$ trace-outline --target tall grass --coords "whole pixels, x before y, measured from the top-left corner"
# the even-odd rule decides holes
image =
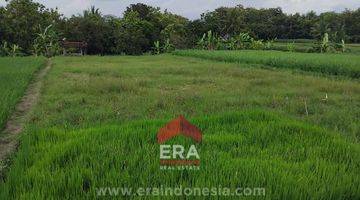
[[[291,69],[315,72],[331,75],[339,75],[357,79],[360,78],[360,56],[345,54],[329,54],[307,53],[282,52],[278,51],[212,51],[190,50],[175,51],[174,55],[195,57],[219,61],[242,63],[248,63],[261,64],[273,67],[282,68],[287,68]]]
[[[21,145],[5,180],[0,181],[0,199],[97,199],[96,188],[109,187],[174,187],[181,185],[185,187],[266,187],[266,199],[360,199],[359,165],[360,161],[359,133],[360,85],[354,80],[337,80],[305,75],[285,70],[266,70],[252,67],[248,64],[226,63],[187,57],[160,55],[135,57],[60,57],[53,60],[54,65],[45,80],[41,98],[21,139]],[[155,136],[159,128],[179,114],[183,114],[204,132],[203,142],[198,147],[202,168],[198,171],[160,171],[159,166],[159,145]],[[307,113],[304,108],[305,99],[307,104]],[[128,198],[138,199],[142,197],[133,196]]]
[[[190,120],[204,132],[203,141],[198,148],[201,160],[201,169],[197,171],[159,171],[159,146],[156,139],[156,131],[169,120],[134,121],[120,125],[98,127],[68,132],[60,129],[28,130],[27,134],[22,138],[23,143],[5,183],[0,183],[0,199],[6,199],[83,199],[96,198],[96,188],[103,187],[158,187],[162,185],[168,187],[176,187],[180,185],[184,187],[264,187],[266,191],[265,199],[360,199],[360,177],[359,173],[360,153],[360,145],[348,142],[336,133],[331,133],[321,128],[308,125],[260,111],[238,111],[240,112],[198,118]]]
[[[133,120],[146,119],[170,118],[182,114],[193,117],[236,110],[240,108],[258,108],[271,110],[287,116],[338,131],[355,140],[360,139],[360,93],[360,84],[353,80],[337,80],[296,73],[286,70],[268,70],[253,68],[251,64],[244,64],[217,62],[195,58],[166,55],[158,56],[124,57],[59,57],[53,60],[54,66],[47,77],[41,102],[41,107],[35,110],[36,114],[32,122],[40,128],[45,128],[55,126],[67,129],[79,128],[110,123],[120,123]],[[305,99],[308,107],[308,115],[304,107]],[[328,99],[322,101],[327,95]]]
[[[43,58],[33,58],[30,57],[26,58],[0,58],[0,112],[0,131],[3,127],[5,122],[16,104],[22,96],[26,88],[33,76],[33,73],[41,67],[42,67],[45,61]]]

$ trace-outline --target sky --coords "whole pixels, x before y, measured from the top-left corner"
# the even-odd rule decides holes
[[[190,19],[195,19],[199,18],[201,13],[214,10],[216,8],[223,6],[234,6],[241,4],[247,7],[263,8],[280,7],[287,13],[305,13],[312,10],[318,13],[329,11],[342,12],[345,8],[356,9],[360,7],[360,0],[33,0],[40,3],[41,3],[50,8],[58,8],[60,12],[67,16],[82,13],[82,11],[89,8],[93,5],[100,9],[103,14],[109,14],[117,16],[122,16],[122,14],[128,5],[141,2],[151,6],[159,7],[163,10],[166,9],[170,12],[184,16]],[[6,4],[5,0],[0,0],[0,5],[4,5]]]

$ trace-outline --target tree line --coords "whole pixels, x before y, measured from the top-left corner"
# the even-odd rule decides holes
[[[33,54],[40,50],[41,42],[50,42],[43,34],[51,30],[53,46],[57,48],[56,41],[66,40],[71,41],[83,41],[88,43],[87,54],[128,54],[135,55],[150,51],[161,45],[170,45],[177,49],[192,48],[198,45],[204,34],[211,30],[214,35],[223,38],[229,38],[245,32],[253,38],[265,40],[282,39],[310,39],[321,40],[324,34],[328,34],[329,40],[337,42],[343,41],[354,43],[360,42],[360,8],[353,10],[346,10],[341,13],[329,12],[318,14],[311,12],[304,14],[285,14],[281,8],[272,8],[264,9],[246,8],[241,5],[234,7],[221,7],[209,12],[203,13],[199,19],[193,20],[150,6],[140,3],[129,5],[121,18],[115,16],[102,14],[100,10],[92,7],[81,14],[65,17],[56,9],[50,9],[39,3],[28,0],[10,0],[5,7],[0,7],[0,42],[2,49],[6,48],[10,51],[17,51],[25,55]]]

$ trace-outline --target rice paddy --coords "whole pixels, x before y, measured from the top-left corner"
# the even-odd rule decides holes
[[[187,56],[208,59],[218,61],[241,63],[258,64],[278,68],[285,68],[319,73],[319,74],[344,76],[357,79],[360,78],[360,71],[359,66],[360,60],[360,56],[351,54],[329,54],[307,53],[284,52],[278,51],[256,51],[252,50],[234,51],[213,51],[191,50],[175,51],[174,55]]]
[[[33,76],[32,75],[41,67],[45,66],[45,59],[41,58],[0,58],[0,95],[1,93],[0,102],[0,128],[2,129],[5,122],[13,110],[16,104],[20,99],[23,95],[26,88]]]
[[[295,72],[292,67],[279,70],[267,67],[266,63],[242,62],[218,62],[214,60],[170,55],[159,56],[57,57],[52,59],[53,66],[45,80],[40,100],[29,120],[20,140],[21,144],[4,179],[0,181],[0,199],[99,199],[98,189],[102,187],[130,187],[134,189],[141,187],[228,187],[232,189],[239,187],[264,187],[267,195],[244,197],[250,199],[360,199],[360,148],[359,143],[360,135],[360,83],[347,74],[338,78]],[[201,161],[200,170],[173,170],[165,171],[159,169],[159,145],[155,136],[160,128],[179,115],[183,115],[203,132],[203,141],[197,146]],[[120,196],[107,196],[106,198],[159,199],[159,196]],[[353,70],[355,64],[343,58],[341,67]],[[326,62],[325,59],[314,63],[315,67]],[[183,199],[180,195],[164,198]],[[194,196],[193,199],[205,199],[205,196]],[[233,196],[213,198],[223,198],[238,199]],[[233,52],[234,58],[243,53]]]

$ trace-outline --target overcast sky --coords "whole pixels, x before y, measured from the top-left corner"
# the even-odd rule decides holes
[[[122,16],[122,14],[128,5],[139,2],[158,7],[162,9],[167,9],[172,12],[193,19],[199,18],[200,14],[207,11],[211,11],[220,6],[233,6],[241,4],[247,7],[265,8],[274,7],[280,7],[287,13],[293,13],[297,12],[304,13],[313,10],[318,13],[328,11],[341,11],[346,8],[355,9],[360,7],[360,0],[34,0],[52,8],[58,7],[61,13],[65,14],[65,16],[70,16],[73,14],[77,14],[93,5],[100,9],[103,14],[110,14],[118,16]],[[6,5],[5,0],[0,0],[0,5]]]

